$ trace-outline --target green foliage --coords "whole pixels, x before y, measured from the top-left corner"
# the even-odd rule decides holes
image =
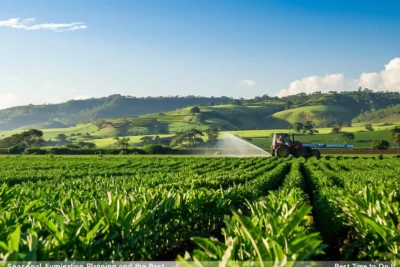
[[[294,123],[293,125],[293,129],[298,133],[302,132],[304,128],[304,125],[301,123]]]
[[[347,141],[349,142],[353,141],[355,137],[354,133],[350,133],[344,132],[341,134],[342,138],[343,138]]]
[[[322,240],[319,233],[308,233],[310,227],[309,222],[306,217],[310,212],[312,208],[304,202],[301,191],[292,190],[294,191],[271,192],[268,196],[266,200],[249,204],[248,208],[251,212],[251,216],[246,216],[234,211],[232,218],[225,218],[225,227],[223,231],[225,239],[225,244],[215,239],[197,238],[192,238],[202,250],[194,250],[192,257],[187,254],[186,258],[179,257],[180,260],[216,261],[230,262],[245,261],[255,261],[259,262],[270,261],[287,266],[291,266],[297,261],[304,261],[322,252]]]
[[[400,215],[398,191],[384,186],[374,187],[370,186],[366,186],[363,190],[355,194],[347,192],[340,192],[339,198],[331,200],[342,207],[343,212],[341,216],[345,219],[347,223],[352,229],[348,234],[348,239],[343,250],[346,254],[346,257],[356,260],[384,260],[388,261],[393,260],[399,260],[400,242],[399,244],[400,228]]]
[[[170,149],[171,148],[160,145],[154,144],[148,144],[144,146],[142,148],[146,153],[151,154],[166,154],[171,151],[170,150]]]
[[[380,140],[374,140],[373,145],[372,143],[372,148],[382,150],[388,149],[390,146],[390,142],[386,140],[382,140],[378,139]]]
[[[5,261],[62,261],[66,260],[85,261],[139,261],[160,259],[173,260],[192,239],[198,245],[179,260],[220,260],[235,264],[239,261],[262,260],[273,261],[281,265],[290,265],[297,261],[318,259],[339,261],[360,260],[390,260],[395,263],[399,252],[400,206],[398,175],[399,171],[398,158],[385,156],[380,161],[375,158],[338,157],[310,158],[264,158],[260,157],[238,158],[221,157],[123,156],[113,157],[105,154],[118,154],[121,150],[69,149],[70,154],[102,151],[102,156],[83,157],[75,156],[2,156],[0,167],[0,258]],[[127,153],[132,154],[140,150],[126,149]],[[218,237],[219,242],[209,237]],[[34,151],[33,147],[25,151]]]
[[[62,133],[58,134],[56,138],[62,142],[65,142],[66,141],[68,137],[64,134],[60,134]]]
[[[26,148],[23,153],[25,154],[32,155],[45,155],[49,152],[47,150],[38,148]]]
[[[367,111],[362,113],[353,119],[353,122],[397,122],[399,117],[400,117],[400,104],[390,106],[372,111]]]
[[[374,129],[371,124],[366,124],[365,127],[366,130],[370,131],[374,131]]]
[[[118,137],[114,139],[117,141],[115,142],[117,143],[115,143],[117,147],[119,147],[122,151],[126,150],[129,146],[129,144],[130,138],[128,137]]]
[[[201,113],[200,109],[198,109],[200,108],[196,106],[194,107],[193,107],[188,111],[193,114],[193,115],[197,113]]]
[[[215,98],[190,96],[184,97],[180,96],[166,97],[147,97],[139,98],[128,96],[122,96],[117,94],[106,97],[83,100],[73,100],[60,104],[42,105],[22,106],[6,109],[0,111],[0,121],[6,122],[1,125],[0,130],[10,130],[29,125],[45,123],[56,120],[65,125],[72,126],[80,122],[97,121],[96,125],[97,129],[102,129],[105,125],[101,119],[114,118],[118,118],[153,113],[163,112],[167,110],[175,110],[181,108],[202,104],[206,105],[212,101],[217,104],[228,104],[231,100],[227,97],[213,97]]]
[[[25,148],[18,146],[13,146],[8,149],[8,154],[20,154],[24,152]]]
[[[177,133],[175,137],[171,140],[171,144],[170,142],[171,147],[175,147],[182,146],[188,148],[193,148],[197,145],[203,143],[204,141],[201,136],[204,136],[203,132],[193,128],[193,129],[183,132]]]
[[[16,144],[20,144],[26,147],[29,147],[38,146],[44,142],[43,138],[43,133],[41,130],[33,129],[29,129],[31,130],[20,132],[22,133],[15,134],[11,136],[11,138]]]
[[[214,144],[218,141],[218,138],[220,134],[218,129],[215,127],[209,127],[205,132],[206,135],[209,143]]]

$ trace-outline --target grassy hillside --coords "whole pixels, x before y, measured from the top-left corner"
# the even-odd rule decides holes
[[[362,113],[353,119],[353,122],[375,123],[392,123],[400,121],[400,104],[392,106],[385,108],[376,110],[368,111]]]
[[[89,141],[94,139],[113,138],[120,136],[136,136],[168,134],[188,130],[194,128],[201,130],[205,130],[211,126],[217,127],[221,130],[231,130],[258,129],[267,128],[268,125],[263,124],[263,119],[278,110],[283,109],[283,102],[278,102],[266,103],[262,102],[257,105],[239,106],[231,104],[207,106],[200,106],[200,113],[194,114],[190,112],[190,107],[162,113],[162,112],[149,114],[127,118],[107,119],[103,119],[88,123],[82,123],[75,126],[64,128],[40,128],[44,133],[45,140],[54,140],[58,134],[64,134],[68,136],[68,140],[73,141]],[[1,137],[7,137],[27,129],[23,127],[10,131],[6,131],[0,132]]]
[[[86,122],[92,122],[100,119],[123,118],[131,118],[148,114],[157,114],[161,112],[168,112],[192,106],[200,106],[206,113],[202,119],[208,121],[205,123],[217,124],[229,129],[242,128],[285,128],[288,123],[299,119],[303,120],[304,115],[315,115],[320,116],[331,115],[342,122],[349,122],[357,115],[377,109],[387,108],[389,105],[400,105],[400,92],[374,92],[366,89],[350,92],[332,92],[325,94],[318,92],[311,94],[301,94],[280,98],[266,95],[252,99],[233,99],[226,97],[197,97],[193,96],[181,97],[154,97],[138,98],[130,96],[113,95],[108,97],[87,99],[88,100],[74,100],[59,104],[21,106],[0,110],[0,131],[12,130],[18,128],[63,128]],[[168,123],[167,131],[175,131],[185,128],[186,121],[178,117],[173,124],[169,122],[174,119],[166,117],[163,119]],[[280,107],[275,112],[286,109],[292,110],[290,114],[282,113],[264,120],[265,116],[272,115],[270,108],[275,103],[279,103]],[[139,126],[130,131],[139,133],[146,130]],[[188,117],[186,119],[196,123],[196,119]],[[348,110],[345,117],[341,108]],[[313,106],[313,110],[308,109]]]
[[[227,130],[246,129],[264,129],[268,127],[265,123],[264,118],[274,113],[275,111],[283,109],[283,103],[276,101],[277,102],[267,103],[262,102],[257,104],[247,105],[240,105],[240,106],[231,104],[210,106],[203,106],[199,107],[201,112],[200,114],[194,114],[190,113],[190,108],[186,108],[164,113],[155,113],[142,116],[138,118],[147,119],[154,119],[161,124],[160,128],[165,128],[169,132],[175,132],[190,129],[190,128],[205,129],[211,126],[220,127],[218,128]]]
[[[304,123],[307,121],[313,121],[317,127],[326,125],[324,124],[339,122],[350,122],[353,115],[351,111],[341,106],[333,105],[317,105],[313,106],[309,106],[294,108],[275,113],[266,120],[270,123],[270,128],[286,128],[291,125],[295,123]]]
[[[193,96],[183,97],[154,97],[140,98],[117,95],[113,95],[108,97],[87,99],[88,100],[73,100],[59,104],[21,106],[0,110],[0,130],[11,130],[22,127],[34,127],[34,125],[50,125],[56,123],[60,123],[66,126],[71,126],[79,123],[92,121],[104,118],[131,117],[156,112],[164,112],[189,106],[198,105],[221,104],[230,103],[232,100],[226,97],[197,97]]]

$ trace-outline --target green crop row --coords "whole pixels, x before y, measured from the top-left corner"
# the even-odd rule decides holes
[[[288,158],[168,157],[92,156],[88,157],[36,156],[7,156],[0,159],[0,260],[184,260],[220,260],[241,261],[260,260],[286,263],[298,260],[320,259],[339,260],[389,260],[395,262],[399,254],[400,218],[400,176],[400,163],[398,158],[375,159],[326,157],[320,159]]]

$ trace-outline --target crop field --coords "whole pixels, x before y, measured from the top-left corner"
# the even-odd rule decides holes
[[[195,259],[203,261],[226,260],[244,261],[253,260],[271,261],[332,260],[386,260],[399,263],[400,247],[400,159],[396,157],[362,157],[282,158],[249,157],[245,158],[211,157],[190,157],[88,156],[84,157],[66,156],[0,156],[0,260],[12,261],[23,260],[168,260],[190,261]]]

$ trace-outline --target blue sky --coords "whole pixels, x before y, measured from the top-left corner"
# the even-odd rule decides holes
[[[114,94],[141,96],[176,95],[191,95],[249,97],[260,95],[282,95],[301,92],[356,89],[359,85],[378,90],[400,90],[400,17],[400,3],[396,1],[349,1],[335,0],[282,1],[168,0],[96,0],[67,0],[1,0],[0,5],[0,108],[16,105],[62,102],[74,98],[99,97]]]

